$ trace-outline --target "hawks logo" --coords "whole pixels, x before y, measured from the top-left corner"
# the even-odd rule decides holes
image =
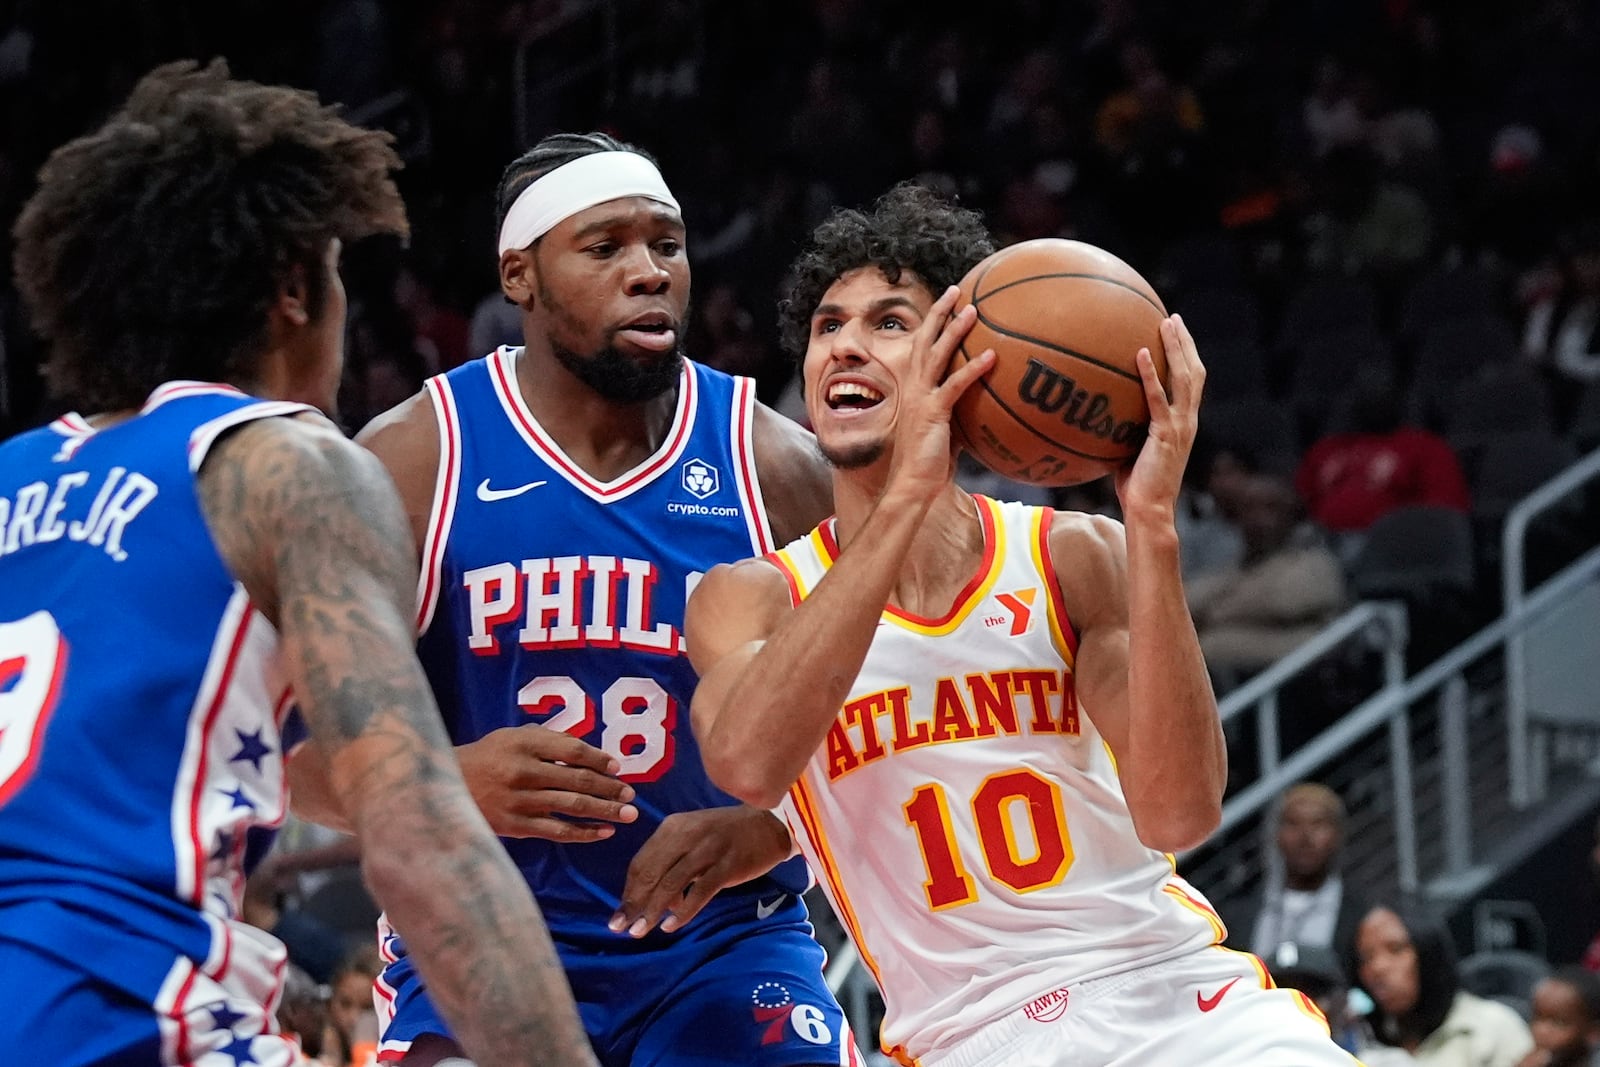
[[[826,1045],[833,1039],[833,1033],[822,1010],[815,1005],[795,1002],[787,987],[775,981],[763,981],[752,990],[753,1018],[757,1024],[765,1027],[761,1041],[762,1046],[776,1044],[784,1040],[786,1026],[807,1043],[815,1045]]]
[[[1035,998],[1024,1007],[1024,1012],[1030,1020],[1041,1023],[1047,1023],[1059,1018],[1064,1014],[1068,1003],[1069,991],[1067,987],[1062,987]]]

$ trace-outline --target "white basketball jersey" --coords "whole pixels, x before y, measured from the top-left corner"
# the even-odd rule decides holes
[[[1033,1000],[1048,1013],[1065,986],[1161,961],[1223,940],[1224,928],[1205,899],[1176,874],[1171,857],[1144,846],[1136,836],[1109,748],[1077,703],[1072,672],[1076,638],[1062,605],[1049,553],[1051,510],[975,497],[986,541],[983,563],[944,618],[927,620],[890,607],[883,614],[862,669],[832,729],[781,807],[802,849],[885,996],[882,1044],[903,1063],[958,1040]],[[797,604],[822,578],[838,554],[832,520],[768,558],[787,574]]]

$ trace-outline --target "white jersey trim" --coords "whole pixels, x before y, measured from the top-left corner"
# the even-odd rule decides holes
[[[306,404],[283,401],[263,401],[201,424],[191,433],[188,448],[188,463],[191,473],[197,472],[218,437],[228,430],[248,422],[264,418],[287,416],[303,413],[316,413],[316,409]],[[236,393],[236,390],[205,390],[197,389],[179,394],[176,390],[159,401],[154,400],[143,409],[147,411],[180,395],[196,395],[206,393]]]
[[[524,350],[502,347],[487,358],[487,366],[494,389],[510,422],[532,451],[539,455],[558,475],[595,501],[603,504],[622,499],[652,483],[679,460],[687,448],[698,405],[698,381],[692,365],[687,359],[683,363],[675,415],[662,444],[654,454],[638,465],[609,482],[597,482],[567,456],[541,426],[528,408],[517,384],[515,361]]]
[[[754,552],[759,555],[773,551],[774,539],[761,488],[754,439],[754,425],[757,407],[754,383],[750,378],[738,377],[735,381],[730,434],[735,478]]]
[[[459,496],[462,444],[460,416],[450,383],[441,375],[428,380],[426,385],[433,408],[438,429],[440,456],[427,527],[421,550],[422,565],[418,581],[417,633],[424,633],[431,624],[441,593],[445,549],[453,523],[454,513]]]

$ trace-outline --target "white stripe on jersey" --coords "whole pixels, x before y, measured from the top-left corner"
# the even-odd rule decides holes
[[[1220,940],[1223,929],[1202,897],[1176,877],[1171,858],[1139,842],[1117,778],[1114,755],[1077,703],[1072,674],[1075,644],[1048,554],[1048,510],[978,498],[987,548],[984,563],[945,618],[927,620],[889,607],[825,745],[814,754],[785,805],[809,862],[886,996],[883,1045],[901,1055],[947,1046],[1053,989],[1166,959]],[[795,594],[803,596],[823,578],[837,550],[826,526],[769,558],[788,571]]]
[[[749,378],[736,377],[733,395],[733,416],[730,421],[733,464],[738,493],[744,512],[753,550],[757,554],[764,554],[773,550],[773,537],[759,481],[754,443],[754,429],[756,403],[754,382]]]
[[[421,569],[418,581],[418,600],[417,633],[424,633],[430,626],[441,594],[444,551],[452,526],[459,491],[462,445],[462,438],[459,412],[450,383],[443,374],[428,380],[426,384],[437,422],[440,456],[429,517],[421,550]]]

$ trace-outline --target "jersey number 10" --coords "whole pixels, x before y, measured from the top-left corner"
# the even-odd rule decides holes
[[[1073,863],[1074,855],[1058,785],[1030,770],[1013,770],[993,774],[983,780],[969,801],[982,857],[992,879],[1021,894],[1059,884]],[[916,833],[928,875],[924,888],[930,909],[938,911],[976,901],[977,887],[963,864],[944,787],[932,781],[917,788],[903,808],[906,819]],[[1020,807],[1033,839],[1026,847],[1019,839],[1016,815]]]

